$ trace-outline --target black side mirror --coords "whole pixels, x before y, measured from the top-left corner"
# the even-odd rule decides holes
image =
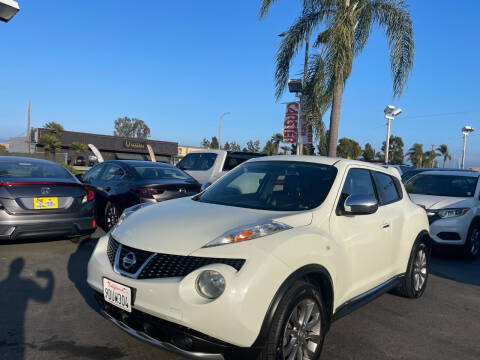
[[[375,196],[369,195],[351,195],[345,200],[344,207],[344,212],[343,210],[344,215],[366,215],[375,213],[378,209],[379,205],[377,200]]]
[[[207,189],[212,183],[208,181],[206,182],[203,184],[202,183],[201,190],[202,191],[203,191]]]

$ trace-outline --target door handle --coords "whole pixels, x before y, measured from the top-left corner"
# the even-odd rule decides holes
[[[385,229],[390,227],[390,224],[386,223],[382,225],[382,229]]]

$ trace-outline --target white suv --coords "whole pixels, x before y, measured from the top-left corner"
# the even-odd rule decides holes
[[[361,162],[309,156],[276,156],[253,159],[237,167],[199,195],[152,205],[130,213],[113,231],[100,239],[88,265],[88,281],[106,317],[132,335],[189,358],[208,359],[319,359],[324,338],[332,322],[389,290],[394,290],[405,297],[416,298],[423,294],[428,280],[429,250],[428,220],[424,210],[409,199],[395,171]]]
[[[429,219],[431,236],[436,244],[462,246],[465,256],[469,258],[475,258],[480,253],[480,185],[478,172],[453,171],[431,171],[418,174],[409,180],[405,186],[413,201],[426,209]]]

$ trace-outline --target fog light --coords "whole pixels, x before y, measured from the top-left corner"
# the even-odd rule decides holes
[[[216,299],[222,295],[225,289],[226,283],[225,279],[219,272],[212,270],[206,270],[201,273],[198,277],[196,282],[197,292],[202,296],[208,299]]]

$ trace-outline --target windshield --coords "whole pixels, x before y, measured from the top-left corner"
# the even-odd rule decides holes
[[[149,165],[130,165],[138,174],[142,179],[170,179],[189,180],[193,180],[193,178],[184,172],[174,166],[170,167],[159,166]]]
[[[473,197],[474,195],[478,179],[477,177],[447,175],[419,174],[411,179],[405,186],[408,193],[451,197]]]
[[[282,161],[259,161],[257,162],[245,163],[236,168],[226,175],[195,199],[203,202],[248,208],[279,211],[298,211],[312,209],[319,206],[324,200],[329,192],[338,170],[332,166],[304,162]]]
[[[177,165],[177,167],[183,170],[187,170],[202,171],[208,170],[212,167],[216,160],[217,154],[213,153],[190,153],[185,156]]]
[[[0,162],[0,177],[8,179],[23,178],[44,178],[67,179],[72,180],[72,176],[66,169],[59,165],[51,163],[35,162],[37,161],[20,160],[22,161],[4,161]]]

